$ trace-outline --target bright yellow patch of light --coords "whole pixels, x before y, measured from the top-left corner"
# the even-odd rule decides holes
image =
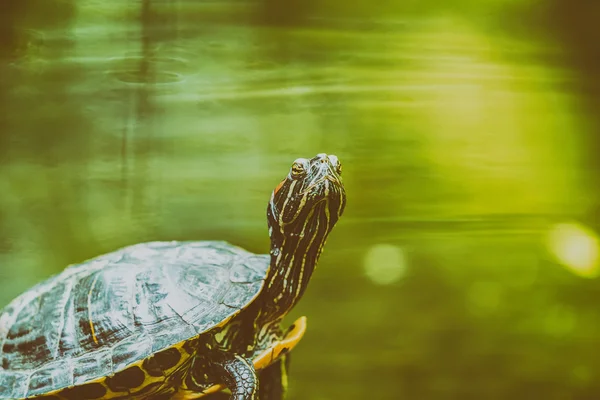
[[[551,213],[566,203],[578,208],[582,190],[570,171],[577,167],[579,142],[575,135],[564,135],[564,131],[577,130],[578,120],[565,111],[574,99],[559,89],[562,82],[567,78],[564,72],[539,62],[535,54],[551,50],[552,43],[533,42],[528,45],[495,35],[490,35],[465,20],[447,18],[434,24],[415,28],[413,46],[421,46],[412,55],[419,68],[401,72],[405,75],[410,74],[410,87],[420,87],[419,91],[410,94],[415,100],[414,110],[421,118],[422,138],[428,144],[423,147],[423,156],[427,158],[433,174],[439,173],[446,185],[435,186],[438,191],[446,190],[449,195],[439,194],[446,199],[437,206],[455,214],[529,213],[533,210]],[[519,62],[514,62],[509,54],[519,54]],[[547,168],[551,164],[561,168]]]
[[[549,233],[548,238],[548,247],[550,252],[556,259],[560,263],[572,272],[583,277],[594,277],[598,275],[599,271],[599,245],[597,235],[591,230],[579,224],[573,223],[562,223],[553,227]]]
[[[367,252],[364,263],[365,273],[374,283],[382,285],[392,284],[400,279],[405,273],[407,264],[404,252],[397,246],[386,244],[378,244],[371,247]]]

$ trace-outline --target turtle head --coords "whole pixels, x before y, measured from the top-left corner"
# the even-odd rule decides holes
[[[346,196],[341,177],[341,163],[335,155],[319,154],[311,159],[300,158],[294,161],[288,174],[274,190],[267,208],[268,223],[271,240],[271,263],[260,302],[263,306],[261,313],[262,322],[276,321],[288,312],[302,296],[314,270],[328,235],[342,214],[346,204]]]
[[[269,229],[272,242],[272,250],[280,247],[283,242],[293,242],[295,248],[304,252],[315,251],[318,256],[326,238],[344,211],[346,200],[345,192],[341,177],[342,168],[339,160],[335,155],[319,154],[311,159],[300,158],[294,161],[288,174],[275,189],[272,194],[267,210]]]

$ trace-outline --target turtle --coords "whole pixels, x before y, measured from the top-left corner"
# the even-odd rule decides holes
[[[267,223],[270,240],[270,253],[255,254],[223,241],[178,241],[135,244],[66,268],[60,273],[38,284],[13,300],[0,313],[0,399],[86,400],[90,399],[177,400],[201,398],[227,387],[233,400],[251,400],[273,398],[273,392],[284,391],[285,377],[269,382],[274,367],[284,369],[284,358],[300,339],[306,327],[306,319],[301,318],[285,332],[281,321],[304,294],[328,236],[345,209],[346,195],[341,176],[342,166],[337,156],[321,153],[312,158],[299,158],[294,161],[287,175],[273,190],[267,206]]]

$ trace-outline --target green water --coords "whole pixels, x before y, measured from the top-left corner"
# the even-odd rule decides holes
[[[600,396],[597,349],[600,330],[594,227],[567,235],[560,227],[584,216],[598,194],[585,163],[587,119],[580,110],[574,72],[555,62],[565,54],[551,33],[513,30],[499,13],[496,20],[490,13],[511,6],[511,1],[473,3],[465,14],[449,8],[430,11],[415,6],[409,16],[385,11],[394,5],[386,1],[374,9],[362,1],[346,9],[337,3],[291,3],[286,26],[265,23],[258,5],[244,2],[48,0],[46,5],[23,1],[4,44],[0,70],[0,305],[67,265],[138,241],[182,239],[223,239],[262,254],[268,250],[265,208],[271,192],[295,159],[323,152],[335,154],[343,161],[348,203],[345,215],[333,232],[306,296],[292,314],[309,316],[309,331],[293,355],[289,399],[594,399]]]

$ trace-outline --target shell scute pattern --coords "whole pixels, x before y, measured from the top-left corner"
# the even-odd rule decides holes
[[[104,349],[98,352],[94,352],[88,356],[84,356],[77,359],[77,362],[73,364],[73,383],[77,385],[89,381],[89,377],[97,375],[102,376],[112,373],[111,349]]]
[[[151,338],[145,335],[142,336],[130,338],[121,342],[113,348],[112,360],[113,370],[118,371],[124,369],[127,365],[131,364],[131,360],[140,360],[149,357],[152,353],[152,346],[153,342]]]
[[[157,362],[162,372],[189,355],[184,349],[186,341],[229,320],[254,298],[261,289],[269,264],[269,256],[258,256],[224,242],[207,241],[203,242],[155,242],[138,244],[68,267],[61,273],[37,285],[14,300],[0,314],[0,399],[21,398],[46,394],[51,396],[59,389],[61,397],[93,398],[109,388],[121,385],[119,372],[126,372],[134,384],[142,377],[132,365],[142,364],[145,359]],[[99,383],[102,377],[110,377],[110,381]]]
[[[30,376],[29,389],[29,395],[36,395],[45,393],[47,387],[65,387],[73,385],[73,376],[70,372],[70,364],[65,360],[61,360],[54,365],[43,367],[37,370]]]
[[[0,374],[0,390],[8,390],[11,396],[5,396],[8,398],[16,398],[23,397],[26,395],[28,388],[28,374],[19,372],[7,371],[4,373]]]

